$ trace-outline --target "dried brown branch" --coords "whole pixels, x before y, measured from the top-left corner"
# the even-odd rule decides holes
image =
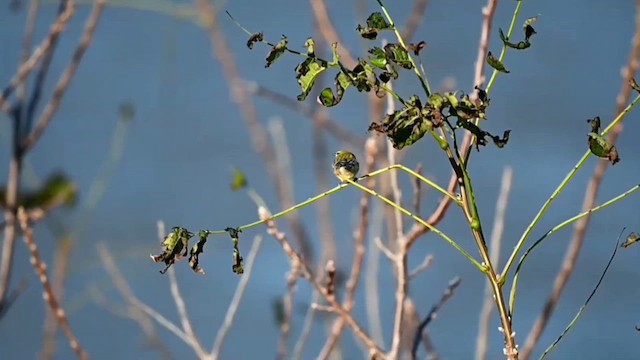
[[[359,223],[357,228],[354,232],[354,253],[349,278],[346,284],[346,290],[343,305],[346,311],[351,311],[354,305],[355,292],[359,283],[365,252],[365,238],[369,222],[370,194],[363,193],[360,200],[360,210]],[[344,327],[346,319],[343,317],[339,317],[333,323],[330,334],[325,343],[318,357],[320,359],[327,359],[338,341]],[[378,151],[377,145],[375,140],[371,138],[367,140],[365,148],[365,153],[366,173],[372,172],[375,168],[375,157]],[[372,188],[375,186],[375,180],[369,177],[365,186]]]
[[[23,157],[27,153],[20,148],[23,134],[20,112],[15,112],[13,122],[12,153],[9,165],[5,202],[6,206],[4,213],[5,218],[4,225],[4,238],[0,266],[0,308],[6,308],[5,299],[10,285],[12,265],[16,239],[16,219],[19,189]],[[0,95],[0,109],[6,112],[10,112],[10,108],[5,99],[17,88],[20,87],[19,101],[24,101],[23,97],[26,92],[25,87],[22,85],[28,75],[51,47],[58,35],[63,31],[74,12],[75,5],[74,1],[68,1],[65,11],[57,18],[45,40],[27,60],[24,55],[20,66],[16,74],[9,84]],[[27,47],[31,41],[30,26],[28,23],[23,46]],[[35,21],[35,14],[30,13],[31,21]]]
[[[261,245],[263,239],[262,236],[256,236],[246,258],[244,272],[236,287],[233,298],[230,303],[222,325],[218,331],[210,356],[212,360],[220,358],[221,350],[227,335],[231,327],[248,283],[252,273],[253,266]]]
[[[417,29],[421,23],[426,9],[428,4],[428,0],[415,0],[413,8],[410,16],[407,20],[404,31],[402,31],[402,35],[406,42],[410,42],[414,36]]]
[[[65,312],[54,293],[50,283],[45,264],[41,257],[36,243],[33,236],[33,232],[30,226],[28,216],[24,208],[19,208],[17,216],[23,235],[24,241],[30,253],[30,262],[34,268],[38,276],[43,288],[43,298],[49,307],[51,312],[55,315],[58,322],[68,340],[70,346],[78,358],[85,360],[89,359],[89,356],[80,344],[72,331]]]
[[[243,84],[245,83],[237,69],[237,62],[228,46],[227,40],[219,28],[218,9],[207,0],[197,0],[196,4],[198,8],[201,22],[208,31],[214,56],[220,63],[222,67],[222,72],[225,76],[231,92],[231,99],[238,107],[241,112],[255,151],[263,157],[265,168],[275,186],[278,198],[282,206],[286,208],[294,203],[287,199],[286,188],[282,177],[278,171],[275,151],[268,139],[265,129],[261,124],[254,104],[249,93]],[[295,215],[288,218],[297,246],[301,251],[305,259],[311,261],[313,257],[312,248],[305,230],[299,218]]]
[[[16,73],[7,86],[0,95],[0,109],[5,112],[9,113],[11,109],[7,103],[7,99],[13,92],[26,78],[52,46],[59,34],[64,31],[70,19],[73,15],[75,10],[75,2],[72,0],[68,0],[65,11],[59,15],[54,23],[51,27],[49,33],[42,43],[38,46],[27,60],[23,62]]]
[[[503,171],[500,190],[496,205],[492,234],[490,242],[491,256],[492,264],[498,265],[503,236],[506,213],[512,182],[513,172],[511,167],[506,167]],[[475,360],[485,360],[489,341],[489,331],[491,316],[494,307],[491,287],[487,280],[484,293],[484,298],[480,313],[478,334],[476,342],[476,351]]]
[[[92,10],[86,22],[83,34],[74,53],[71,61],[60,77],[50,100],[43,110],[31,133],[22,141],[21,146],[22,152],[27,152],[35,145],[46,129],[48,125],[60,106],[61,101],[71,81],[77,70],[82,59],[92,40],[100,18],[106,4],[106,0],[96,0]]]
[[[175,304],[181,322],[182,328],[189,341],[192,348],[199,358],[204,359],[206,353],[192,326],[186,307],[185,303],[178,286],[174,268],[170,268],[168,271],[170,286],[170,291]]]
[[[321,285],[314,276],[309,265],[305,262],[300,254],[294,250],[285,234],[277,228],[275,221],[269,220],[271,215],[265,207],[259,207],[259,219],[266,221],[267,233],[276,239],[280,244],[292,263],[292,267],[299,269],[301,276],[311,283],[312,287],[319,292],[332,308],[337,316],[344,319],[345,323],[349,326],[355,335],[366,347],[372,357],[383,357],[383,352],[355,320],[347,309],[340,304],[334,295],[330,295],[325,287]]]
[[[536,320],[522,348],[521,359],[525,360],[530,357],[557,305],[567,283],[572,274],[583,244],[591,215],[586,215],[575,224],[575,229],[571,241],[568,246],[560,269],[554,281],[554,285],[541,313]],[[630,52],[627,66],[623,69],[621,89],[616,99],[615,115],[620,114],[628,103],[632,90],[629,84],[639,67],[640,47],[640,0],[636,0],[636,23],[635,32],[632,39]],[[582,206],[583,211],[593,208],[608,165],[608,161],[599,161],[587,186]],[[608,141],[614,145],[623,129],[623,125],[621,121],[609,134]]]
[[[422,181],[418,178],[414,178],[413,185],[414,190],[413,195],[413,213],[418,216],[420,216],[421,209],[422,191]],[[422,176],[422,168],[423,170],[422,164],[418,164],[418,165],[414,171]]]
[[[172,359],[173,357],[165,344],[160,338],[157,333],[154,324],[150,319],[153,319],[173,333],[178,338],[189,344],[189,341],[183,331],[161,315],[156,312],[137,298],[117,266],[107,246],[103,243],[98,243],[96,247],[103,266],[111,278],[111,280],[127,305],[126,306],[125,315],[135,321],[147,338],[149,343],[153,349],[157,350],[163,359]],[[107,307],[112,307],[112,304],[106,303],[102,304]]]
[[[346,130],[337,122],[329,117],[329,114],[322,108],[315,109],[290,97],[256,83],[247,83],[247,90],[250,94],[265,98],[275,103],[297,112],[309,118],[314,120],[314,124],[342,142],[357,148],[363,148],[365,143],[365,138],[356,135]]]

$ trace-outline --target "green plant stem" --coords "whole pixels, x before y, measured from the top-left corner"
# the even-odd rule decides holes
[[[417,76],[425,92],[427,97],[431,96],[431,92],[428,80],[426,74],[423,77],[411,55],[409,49],[405,43],[403,38],[399,30],[396,26],[391,16],[384,5],[381,0],[376,0],[383,12],[386,18],[394,32],[400,44],[406,51],[413,68],[414,72]]]
[[[515,272],[513,281],[510,292],[509,304],[509,308],[513,314],[514,313],[515,299],[517,292],[519,277],[519,273],[526,259],[536,247],[550,235],[586,216],[590,215],[611,205],[617,202],[639,190],[640,190],[640,184],[634,186],[625,192],[593,208],[587,210],[571,218],[564,221],[552,228],[543,235],[525,251],[518,263]]]
[[[512,267],[519,252],[523,246],[525,241],[551,204],[565,188],[580,168],[584,165],[586,161],[591,155],[590,150],[587,150],[565,177],[558,187],[554,191],[550,197],[546,201],[543,205],[518,241],[514,249],[506,263],[500,277],[500,282],[504,283],[507,275],[511,267]],[[640,100],[640,94],[602,131],[601,135],[603,136],[613,129],[613,127],[619,123]]]
[[[475,266],[480,270],[484,272],[486,268],[476,260],[453,240],[448,236],[435,227],[389,199],[368,188],[353,181],[349,181],[348,183],[371,195],[380,199],[391,206],[428,228],[442,238],[457,250]]]
[[[523,0],[518,0],[512,18],[507,34],[507,38],[511,38],[514,29],[522,6]],[[500,72],[498,70],[494,69],[491,77],[489,81],[485,90],[488,94],[493,86],[494,83],[497,77]],[[503,63],[507,50],[507,45],[503,44],[501,52],[499,58],[498,58],[501,63]]]
[[[241,226],[238,229],[242,231],[258,226],[267,222],[267,221],[274,220],[309,205],[322,198],[338,192],[342,190],[348,186],[348,184],[340,184],[332,189],[313,197],[271,216],[267,219],[263,220],[259,220],[249,224]],[[369,174],[364,175],[360,179],[377,176],[382,174],[391,170],[400,170],[408,173],[422,181],[449,198],[458,205],[461,206],[461,201],[452,194],[434,182],[406,167],[400,164],[394,164],[394,165],[381,169],[375,171]],[[252,188],[246,191],[254,202],[264,204],[264,203]],[[218,235],[227,234],[227,230],[204,230],[210,235]]]

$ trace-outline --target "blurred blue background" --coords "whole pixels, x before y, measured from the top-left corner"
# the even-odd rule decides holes
[[[69,226],[81,220],[85,228],[73,253],[64,304],[77,337],[93,358],[154,359],[160,355],[147,345],[136,323],[115,315],[94,300],[96,287],[112,305],[123,303],[99,259],[95,244],[107,244],[136,296],[171,320],[179,322],[166,277],[158,274],[160,266],[149,261],[148,253],[159,253],[156,222],[161,219],[171,226],[217,229],[249,223],[257,218],[255,206],[245,194],[230,191],[231,165],[242,169],[273,211],[280,207],[262,158],[256,153],[218,61],[213,57],[209,35],[193,18],[178,18],[154,11],[133,9],[139,5],[155,6],[153,1],[132,1],[108,4],[89,49],[49,129],[27,159],[39,179],[60,168],[78,184],[81,201],[104,166],[118,119],[118,107],[125,101],[135,105],[135,119],[129,126],[123,156],[96,211],[88,218],[73,210],[56,210],[55,219]],[[505,150],[489,146],[472,155],[474,179],[486,230],[489,234],[503,167],[513,167],[514,183],[507,217],[501,265],[534,214],[586,149],[587,118],[599,115],[605,124],[611,120],[621,83],[620,70],[627,63],[636,10],[633,1],[526,1],[516,31],[526,18],[540,14],[532,47],[524,52],[509,51],[505,64],[512,73],[500,76],[492,92],[487,129],[495,134],[511,128],[511,139]],[[633,327],[640,322],[640,249],[633,247],[619,253],[602,286],[577,326],[551,354],[551,359],[637,359],[640,352],[639,334]],[[427,252],[435,255],[435,264],[411,283],[410,293],[420,314],[425,314],[453,276],[462,276],[462,284],[429,327],[433,341],[443,359],[473,358],[484,277],[439,238],[429,233],[414,248],[409,267],[417,266]],[[223,351],[223,359],[275,358],[279,333],[273,314],[273,302],[286,291],[285,276],[290,266],[279,245],[259,227],[244,233],[240,246],[247,252],[255,234],[266,235],[250,283]],[[422,57],[433,88],[440,88],[447,79],[454,78],[459,89],[471,91],[484,2],[467,0],[457,2],[431,1],[415,39],[428,42]],[[640,210],[637,194],[594,216],[574,275],[535,353],[540,354],[562,331],[594,287],[622,228],[640,230]],[[183,262],[174,267],[196,331],[207,348],[212,343],[240,277],[230,272],[231,246],[226,237],[212,238],[200,262],[208,274],[197,277]],[[17,245],[13,284],[28,278],[29,286],[0,323],[0,348],[6,359],[33,359],[40,352],[45,311],[40,286],[29,263],[27,250],[21,240]],[[293,0],[252,1],[238,0],[221,5],[245,26],[276,42],[285,33],[294,48],[315,32],[309,2]],[[523,341],[551,289],[573,229],[567,227],[539,248],[523,271],[515,322],[518,340]],[[301,201],[318,193],[311,142],[314,129],[309,119],[264,99],[255,98],[259,119],[266,126],[275,116],[283,120],[291,156],[295,201]],[[241,76],[293,98],[300,92],[292,73],[298,59],[287,55],[266,70],[263,63],[268,48],[258,44],[252,52],[245,47],[245,35],[223,13],[219,19]],[[604,201],[639,183],[639,110],[632,111],[617,145],[622,161],[607,171],[598,199]],[[17,12],[0,6],[0,83],[6,84],[13,75],[20,55],[27,6]],[[351,234],[360,193],[349,188],[331,199],[340,270],[349,271],[353,247]],[[586,184],[598,160],[591,158],[532,234],[535,239],[560,221],[579,213]],[[57,77],[67,64],[91,7],[81,2],[56,50],[44,96],[49,97]],[[367,51],[354,30],[365,19],[351,2],[328,1],[328,8],[345,45],[356,56]],[[446,160],[426,138],[404,152],[404,164],[412,168],[422,162],[426,174],[444,185],[451,175]],[[363,96],[349,91],[341,104],[329,113],[345,128],[364,138],[370,119]],[[380,272],[381,309],[386,348],[390,345],[395,284],[389,263],[383,257]],[[440,227],[475,255],[471,237],[454,209]],[[36,226],[36,238],[46,262],[51,265],[57,242],[50,221]],[[502,1],[496,14],[490,49],[499,54],[498,26],[507,29],[516,1]],[[43,2],[35,32],[36,45],[46,35],[58,8],[54,2]],[[0,115],[0,169],[8,169],[10,120],[5,114]],[[196,358],[188,347],[160,326],[158,332],[177,359]],[[318,255],[322,251],[314,207],[299,211]],[[324,342],[324,322],[317,321],[303,357],[314,358]],[[412,1],[388,2],[389,10],[400,25],[410,16]],[[363,358],[355,338],[346,332],[342,337],[344,359]],[[501,358],[503,343],[493,316],[489,359]],[[405,97],[420,91],[411,73],[405,73],[395,87]],[[354,315],[366,326],[364,291],[358,291]],[[301,280],[296,297],[296,309],[309,302],[309,286]],[[304,312],[295,311],[290,347],[300,333]],[[56,359],[75,357],[61,334]],[[428,191],[422,212],[429,215],[439,198]],[[344,145],[327,135],[329,154]],[[371,13],[376,7],[375,1],[363,1]],[[25,186],[35,177],[26,173]],[[286,220],[280,226],[289,233]]]

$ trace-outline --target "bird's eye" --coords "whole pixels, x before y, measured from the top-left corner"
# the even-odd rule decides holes
[[[336,157],[340,155],[341,151],[337,151],[335,154]]]

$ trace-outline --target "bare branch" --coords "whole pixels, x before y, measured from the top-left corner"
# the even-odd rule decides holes
[[[219,359],[224,341],[233,323],[235,315],[242,299],[247,285],[251,276],[254,263],[260,248],[263,238],[259,235],[255,237],[246,259],[244,269],[245,271],[237,285],[233,297],[229,306],[223,323],[218,332],[210,355],[212,359]]]
[[[18,219],[23,235],[24,241],[30,253],[30,262],[36,271],[43,288],[43,298],[48,305],[51,311],[55,316],[67,339],[71,348],[79,359],[88,360],[89,356],[80,344],[72,331],[64,310],[59,303],[52,289],[46,269],[47,267],[41,258],[38,248],[33,236],[33,232],[29,224],[28,215],[22,206],[18,211]]]

